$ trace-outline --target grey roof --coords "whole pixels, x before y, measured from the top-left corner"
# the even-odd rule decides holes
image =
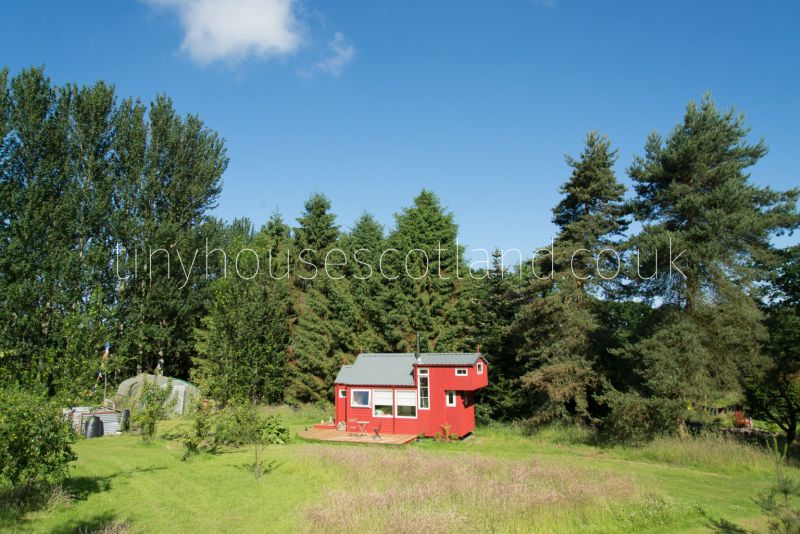
[[[346,365],[341,368],[334,383],[350,385],[381,385],[414,386],[413,367],[416,362],[414,353],[361,353],[352,365]],[[477,353],[421,353],[419,365],[473,365],[481,355]]]
[[[481,353],[421,353],[421,358],[420,365],[474,365],[481,356]]]

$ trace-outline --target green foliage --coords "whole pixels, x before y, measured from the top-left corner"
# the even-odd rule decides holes
[[[628,172],[635,183],[637,196],[632,206],[636,219],[644,224],[644,230],[635,243],[649,261],[658,249],[658,264],[661,272],[669,271],[669,261],[683,248],[688,252],[676,263],[685,276],[659,276],[642,284],[644,295],[651,295],[679,305],[690,311],[700,302],[714,301],[725,288],[746,286],[759,275],[757,266],[774,258],[770,238],[777,233],[797,227],[800,221],[795,205],[800,191],[778,192],[751,184],[748,170],[766,154],[767,148],[763,141],[753,144],[746,142],[749,131],[743,115],[732,110],[721,111],[715,105],[709,94],[699,103],[689,102],[683,120],[664,141],[656,132],[647,139],[644,157],[636,157]],[[669,249],[670,237],[674,250],[671,257]]]
[[[515,320],[523,300],[522,280],[513,267],[506,265],[501,251],[496,249],[493,253],[491,264],[484,277],[472,285],[472,291],[465,296],[470,300],[471,313],[467,332],[470,344],[480,345],[481,351],[491,368],[491,378],[487,387],[479,390],[475,406],[476,421],[486,423],[494,419],[506,420],[528,414],[524,397],[519,396],[519,380],[523,367],[516,356],[525,334],[515,327]]]
[[[253,279],[244,279],[234,274],[219,278],[211,284],[212,298],[208,314],[202,320],[202,326],[195,331],[197,356],[194,360],[195,367],[192,371],[192,377],[208,396],[223,404],[233,401],[250,401],[281,402],[288,382],[287,359],[287,346],[289,342],[289,319],[293,313],[291,303],[291,287],[286,279],[275,279],[282,270],[279,266],[260,265],[253,254],[241,255],[237,264],[239,271],[248,277],[258,273]],[[239,231],[230,230],[228,249],[229,256],[235,256],[240,250],[251,249],[266,257],[273,252],[276,259],[284,255],[285,245],[280,230],[273,226],[282,224],[279,219],[275,219],[255,236],[249,221],[243,220],[237,221]],[[269,267],[274,267],[275,276],[269,273]]]
[[[71,426],[61,418],[58,406],[41,395],[15,387],[1,387],[0,392],[0,484],[0,497],[3,501],[17,500],[22,504],[37,496],[41,491],[61,482],[68,474],[70,462],[77,459],[71,447],[74,437]]]
[[[649,136],[643,157],[637,157],[628,172],[635,183],[636,196],[630,206],[635,217],[644,227],[628,244],[641,254],[641,265],[656,266],[659,274],[650,279],[633,278],[634,295],[661,308],[651,316],[652,322],[644,336],[610,351],[633,369],[632,381],[622,386],[665,404],[699,402],[741,392],[741,378],[754,375],[763,363],[759,348],[764,337],[763,316],[754,299],[759,289],[756,283],[778,257],[769,242],[772,236],[797,227],[800,217],[796,210],[797,189],[783,193],[757,187],[750,182],[748,170],[767,152],[764,143],[749,144],[746,138],[749,131],[741,114],[718,110],[708,95],[699,104],[689,103],[683,120],[664,141],[657,133]]]
[[[772,299],[766,310],[766,321],[768,337],[764,345],[764,353],[766,361],[763,367],[748,375],[745,381],[745,394],[749,410],[754,417],[768,421],[777,425],[784,431],[789,445],[796,439],[800,414],[800,304],[800,258],[800,247],[793,247],[784,252],[786,260],[776,274]]]
[[[10,78],[5,68],[0,73],[0,190],[0,294],[4,295],[0,316],[0,345],[7,354],[0,361],[0,373],[22,383],[41,385],[66,399],[76,399],[92,385],[104,342],[111,341],[114,352],[108,371],[131,375],[138,365],[151,370],[162,357],[168,372],[186,376],[193,347],[193,328],[197,326],[205,305],[204,278],[196,275],[192,286],[184,288],[182,276],[166,277],[166,264],[155,259],[152,272],[147,264],[148,247],[169,249],[175,261],[176,250],[190,256],[190,248],[202,248],[204,235],[199,231],[220,190],[220,177],[228,164],[222,140],[195,116],[179,117],[168,97],[160,96],[148,107],[135,99],[117,100],[113,87],[101,81],[90,86],[54,85],[41,68],[30,68]],[[134,277],[134,257],[138,258],[138,277]],[[120,257],[114,252],[119,243]]]
[[[442,207],[440,199],[432,192],[424,190],[414,199],[413,205],[405,208],[395,216],[396,222],[395,228],[386,238],[386,249],[394,249],[401,252],[386,254],[383,266],[386,277],[395,279],[385,281],[380,300],[384,313],[382,332],[390,351],[415,351],[415,332],[420,332],[422,351],[475,350],[474,346],[467,346],[467,325],[469,309],[465,296],[469,287],[468,270],[464,262],[464,246],[457,244],[458,229],[453,215]]]
[[[280,418],[274,415],[260,415],[256,405],[247,403],[226,407],[217,414],[214,439],[216,444],[232,446],[253,445],[253,461],[250,466],[255,478],[259,479],[264,469],[263,461],[260,456],[262,448],[272,444],[283,444],[289,440],[289,431]]]
[[[532,393],[535,408],[531,422],[541,423],[556,419],[578,418],[584,422],[590,421],[590,404],[592,395],[598,391],[601,383],[597,368],[604,348],[598,339],[603,336],[598,315],[597,296],[609,283],[598,270],[602,262],[595,261],[591,256],[613,245],[615,236],[619,236],[627,227],[623,202],[624,186],[618,182],[612,168],[617,156],[607,138],[592,132],[587,135],[585,149],[579,159],[566,158],[573,171],[571,178],[560,188],[565,197],[553,210],[553,221],[560,229],[551,251],[552,257],[541,265],[541,273],[532,272],[526,292],[532,296],[521,311],[514,325],[523,341],[517,355],[525,363],[521,384]]]
[[[224,142],[196,116],[179,116],[169,98],[160,94],[148,105],[134,99],[118,100],[113,87],[101,81],[90,86],[55,85],[39,67],[13,75],[0,71],[0,381],[32,385],[67,402],[79,400],[94,382],[104,342],[111,341],[112,357],[104,366],[108,377],[123,377],[161,365],[164,374],[193,379],[219,404],[331,401],[332,382],[341,365],[350,363],[359,351],[413,351],[418,331],[424,351],[474,350],[480,344],[490,367],[489,386],[478,394],[477,419],[522,419],[538,424],[553,420],[599,422],[609,436],[637,442],[673,427],[674,408],[724,398],[739,400],[743,384],[750,411],[795,437],[798,406],[796,376],[800,260],[796,253],[775,251],[770,239],[800,226],[796,190],[781,192],[755,186],[748,175],[767,151],[764,142],[748,143],[749,128],[740,114],[718,109],[709,96],[689,104],[681,122],[664,138],[654,133],[628,170],[635,188],[629,200],[613,169],[619,155],[606,136],[589,132],[580,156],[566,158],[570,173],[552,217],[558,229],[551,253],[508,270],[500,251],[471,269],[464,260],[455,217],[432,191],[424,190],[396,215],[394,227],[385,229],[366,212],[348,232],[340,229],[328,198],[314,193],[292,230],[276,212],[258,232],[247,219],[226,223],[207,216],[220,194],[220,178],[228,164]],[[602,277],[615,272],[614,255],[595,256],[608,247],[620,250],[627,264],[613,281]],[[149,440],[161,415],[143,411],[138,420]],[[625,420],[640,421],[642,428],[624,430]],[[627,231],[631,216],[638,224],[634,236]],[[325,273],[326,259],[338,264]]]
[[[683,415],[685,408],[679,401],[658,397],[643,397],[635,393],[623,393],[615,391],[608,391],[600,399],[607,409],[609,414],[601,421],[598,429],[602,438],[607,441],[632,445],[640,445],[658,436],[673,435],[678,431],[678,425]]]
[[[162,387],[155,383],[145,380],[142,384],[142,390],[131,419],[134,426],[140,430],[142,438],[145,443],[151,442],[155,438],[158,422],[165,419],[171,407],[171,403],[175,401],[169,401],[172,391],[172,380],[167,382],[166,387]]]
[[[242,403],[221,409],[215,416],[214,429],[214,439],[216,444],[236,447],[249,444],[277,444],[286,443],[289,439],[289,430],[283,423],[280,417],[273,415],[261,415],[255,406],[247,403]]]

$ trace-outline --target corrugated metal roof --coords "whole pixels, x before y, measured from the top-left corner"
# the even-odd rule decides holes
[[[336,383],[352,385],[395,385],[414,386],[413,372],[414,354],[360,354],[352,365],[342,367],[336,379]]]
[[[421,358],[420,365],[474,365],[482,354],[476,353],[421,353]]]
[[[416,362],[414,353],[361,353],[352,365],[346,365],[341,368],[334,383],[350,385],[381,385],[414,386],[413,371],[413,366]],[[477,353],[421,353],[419,365],[473,365],[481,355]]]

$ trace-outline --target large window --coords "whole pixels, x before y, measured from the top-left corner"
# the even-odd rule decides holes
[[[351,392],[351,407],[370,407],[370,390],[364,389],[352,389]]]
[[[417,414],[417,392],[413,390],[397,390],[395,394],[396,412],[396,416],[400,418],[404,417],[407,418],[416,418]]]
[[[420,409],[429,409],[429,369],[418,369],[419,406]]]
[[[393,395],[391,390],[374,390],[373,395],[373,416],[378,417],[392,417]]]

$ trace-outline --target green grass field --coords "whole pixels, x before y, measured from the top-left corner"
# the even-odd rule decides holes
[[[309,443],[296,438],[290,444],[267,447],[265,455],[271,470],[257,482],[247,468],[253,454],[247,448],[182,460],[181,442],[160,439],[146,446],[134,435],[77,441],[74,448],[79,457],[67,487],[67,494],[53,500],[47,509],[30,513],[4,528],[24,532],[348,532],[390,530],[394,532],[696,532],[707,531],[703,510],[712,517],[724,517],[752,527],[764,524],[753,498],[772,481],[774,466],[767,453],[726,440],[712,438],[659,440],[641,449],[601,448],[586,444],[581,430],[547,429],[530,438],[509,427],[479,428],[472,439],[455,443],[425,441],[402,447]],[[295,432],[323,418],[321,412],[276,408]],[[167,421],[159,427],[165,434],[188,421]]]

